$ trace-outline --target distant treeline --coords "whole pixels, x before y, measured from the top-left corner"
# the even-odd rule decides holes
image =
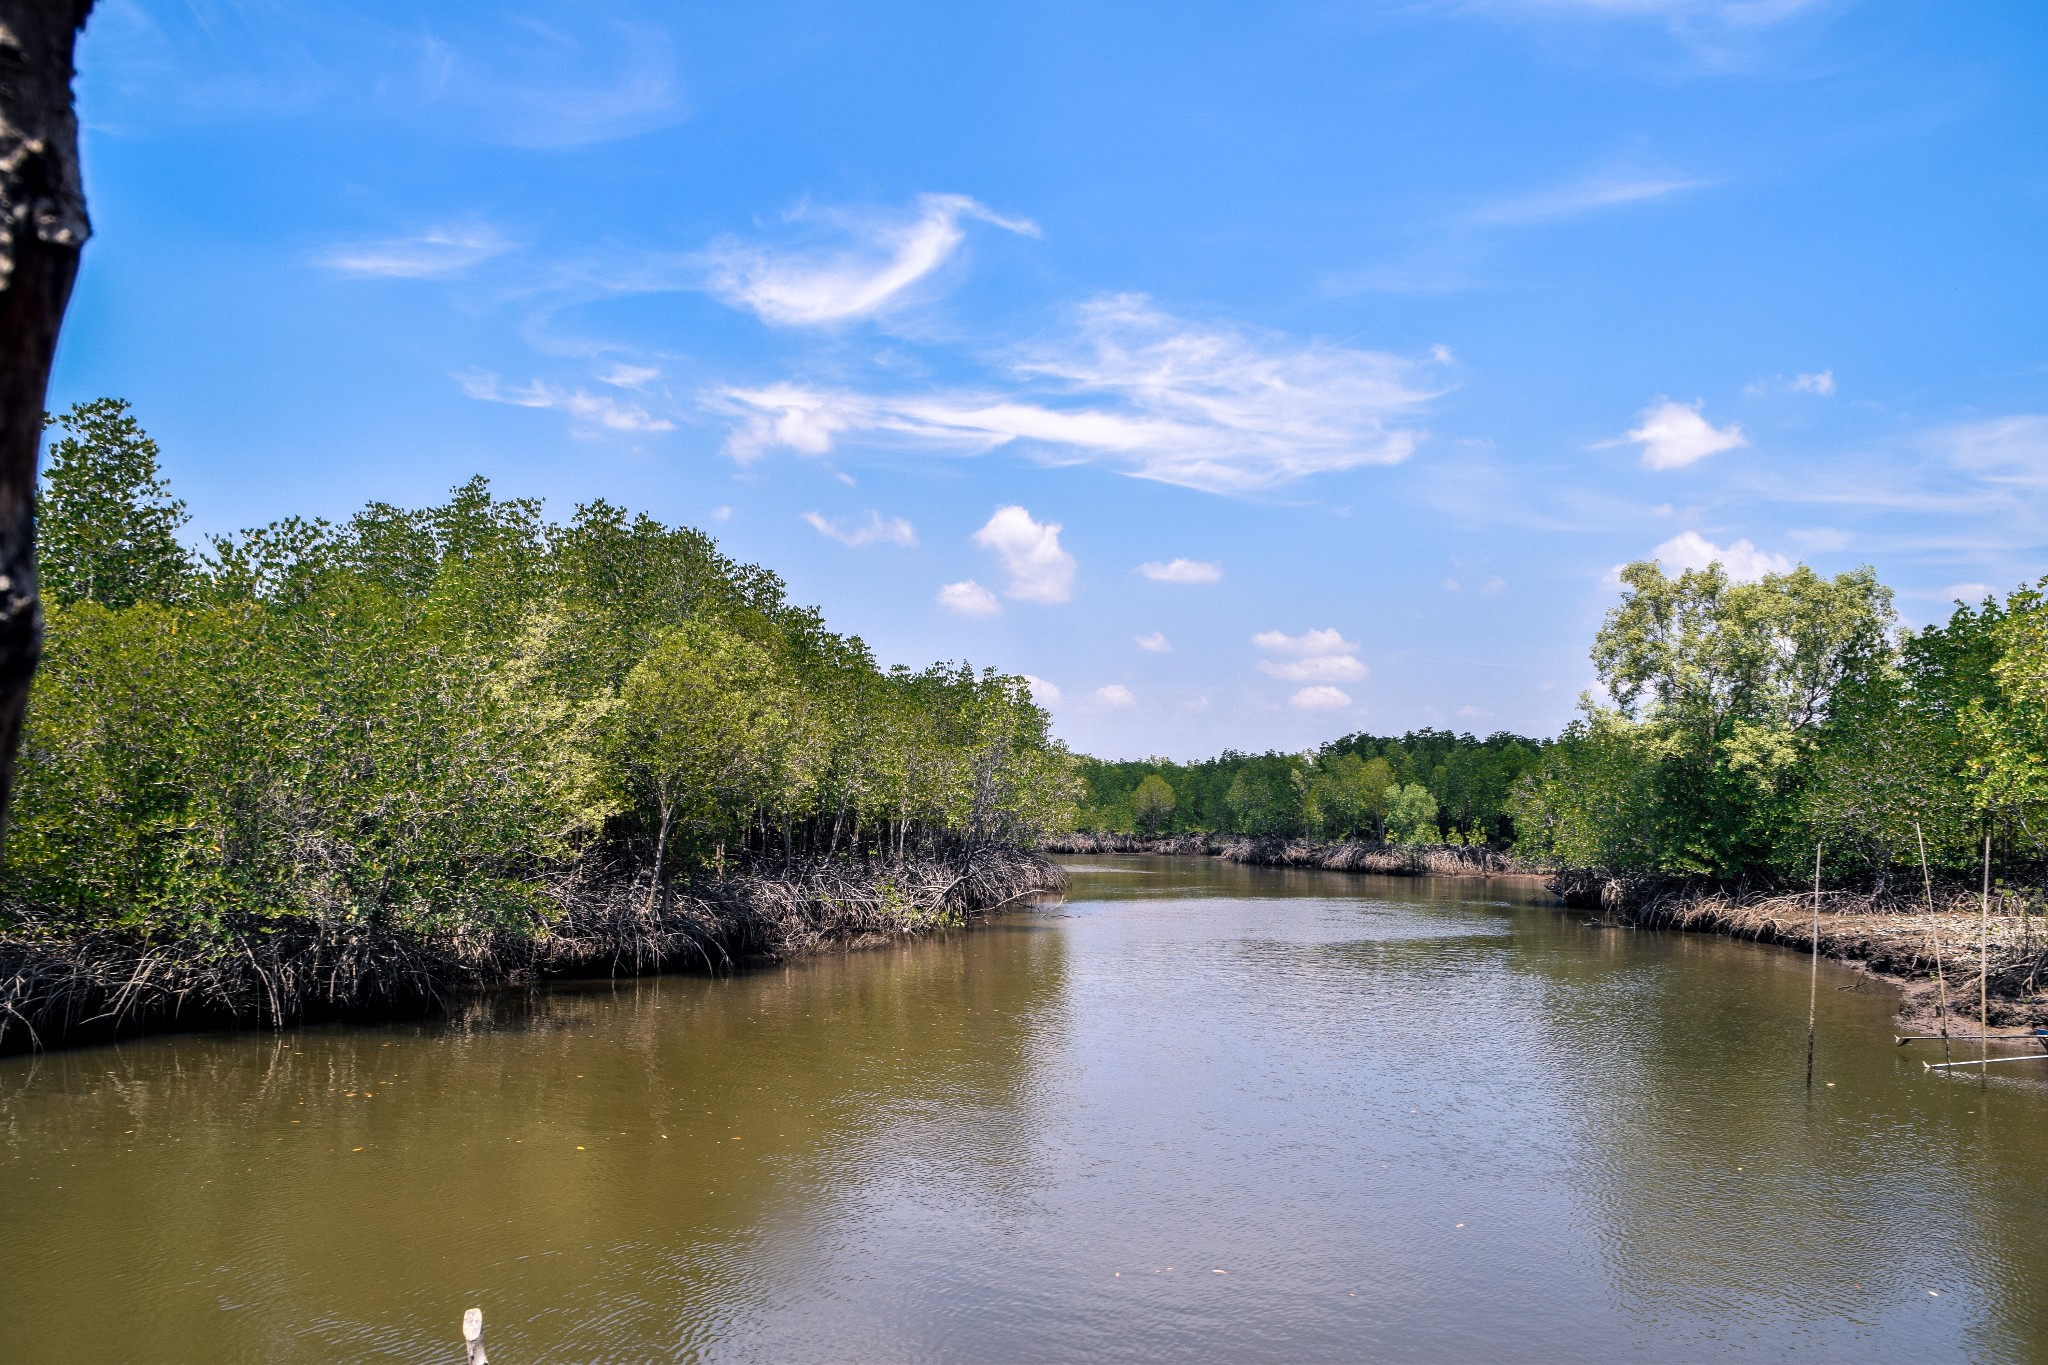
[[[1483,738],[1426,728],[1396,738],[1353,733],[1305,754],[1226,752],[1217,758],[1184,764],[1164,759],[1116,762],[1082,758],[1079,771],[1087,786],[1078,828],[1100,832],[1207,832],[1269,836],[1383,840],[1401,843],[1508,844],[1517,838],[1512,800],[1520,782],[1540,763],[1544,742],[1504,733]]]
[[[1072,766],[1021,679],[954,665],[881,669],[861,641],[830,632],[814,611],[791,604],[775,574],[724,557],[709,537],[594,501],[557,524],[534,501],[497,499],[478,478],[440,506],[412,511],[374,502],[340,525],[292,518],[188,552],[177,536],[186,512],[159,479],[156,448],[121,401],[99,400],[54,419],[39,510],[48,647],[33,695],[0,888],[0,922],[132,927],[143,934],[190,938],[228,920],[314,920],[444,936],[536,930],[547,922],[566,874],[642,878],[648,886],[761,860],[896,857],[1023,843],[1071,824]]]
[[[1975,882],[1989,838],[1995,876],[2014,890],[2041,882],[2048,813],[2048,582],[1956,608],[1946,622],[1914,631],[1898,627],[1890,593],[1867,567],[1826,579],[1804,566],[1747,583],[1732,581],[1718,565],[1669,577],[1655,562],[1638,562],[1622,571],[1624,595],[1596,635],[1592,655],[1606,699],[1590,697],[1511,804],[1522,849],[1566,865],[1695,876],[1754,885],[1810,880],[1817,848],[1828,880],[1917,892],[1922,844],[1931,870]]]

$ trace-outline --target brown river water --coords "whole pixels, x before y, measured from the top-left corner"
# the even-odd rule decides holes
[[[494,1001],[454,1020],[166,1038],[0,1063],[0,1362],[431,1362],[460,1360],[459,1314],[480,1304],[495,1365],[662,1361],[859,1362],[1152,1361],[2048,1361],[2048,1062],[1996,1068],[1988,1083],[1923,1072],[1924,1047],[1892,1045],[1890,991],[1846,969],[1823,965],[1815,1097],[1803,1089],[1809,964],[1796,954],[1708,937],[1595,930],[1522,882],[1418,881],[1248,868],[1199,859],[1073,858],[1070,897],[946,938],[717,979],[678,977],[589,985]]]

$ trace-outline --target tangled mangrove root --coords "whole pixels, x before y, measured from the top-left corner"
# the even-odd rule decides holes
[[[1065,834],[1045,843],[1047,852],[1067,854],[1141,854],[1221,857],[1227,861],[1253,865],[1293,867],[1410,876],[1539,875],[1547,869],[1522,861],[1501,850],[1480,846],[1444,845],[1404,845],[1362,841],[1324,842],[1310,840],[1188,834],[1156,837],[1119,834]]]
[[[775,960],[966,925],[975,917],[1064,886],[1064,873],[1042,856],[986,847],[945,860],[804,862],[672,887],[654,887],[646,874],[628,878],[578,869],[548,889],[555,909],[523,930],[427,936],[375,925],[241,919],[214,925],[203,935],[164,939],[116,929],[78,930],[55,917],[9,906],[0,940],[0,1054],[177,1027],[286,1025],[323,1018],[385,1016],[437,1011],[462,993],[555,976],[676,970],[725,971],[744,961]]]
[[[2014,902],[1995,897],[1989,921],[1988,964],[1980,955],[1981,908],[1976,894],[1957,890],[1937,899],[1933,913],[1919,896],[1835,890],[1820,893],[1820,952],[1901,981],[1909,987],[1909,1017],[1932,1019],[1931,987],[1937,942],[1946,958],[1952,996],[1950,1018],[1974,1024],[1978,976],[1985,975],[1992,1024],[2007,1027],[2048,1022],[2048,1002],[2040,994],[2048,982],[2048,926],[2039,914],[2013,913]],[[1813,947],[1813,892],[1776,889],[1733,889],[1655,874],[1613,874],[1594,869],[1573,869],[1554,874],[1549,885],[1573,908],[1596,909],[1629,925],[1721,934],[1802,949]]]

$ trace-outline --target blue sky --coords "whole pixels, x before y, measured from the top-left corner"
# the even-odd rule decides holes
[[[95,227],[53,377],[52,407],[109,393],[133,400],[201,534],[383,501],[426,502],[476,472],[561,514],[596,496],[704,527],[894,663],[961,657],[1032,676],[1070,744],[1109,757],[1300,747],[1356,729],[1558,730],[1592,678],[1585,651],[1626,559],[1878,569],[1911,623],[2048,570],[2048,9],[2032,0],[1401,0],[1306,4],[340,3],[102,0],[79,52],[86,174]]]

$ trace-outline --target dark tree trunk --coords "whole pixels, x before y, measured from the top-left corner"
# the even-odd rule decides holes
[[[72,90],[74,44],[93,0],[0,0],[0,835],[4,835],[19,741],[31,680],[41,654],[42,628],[34,554],[36,481],[48,374],[88,226],[79,164]]]

